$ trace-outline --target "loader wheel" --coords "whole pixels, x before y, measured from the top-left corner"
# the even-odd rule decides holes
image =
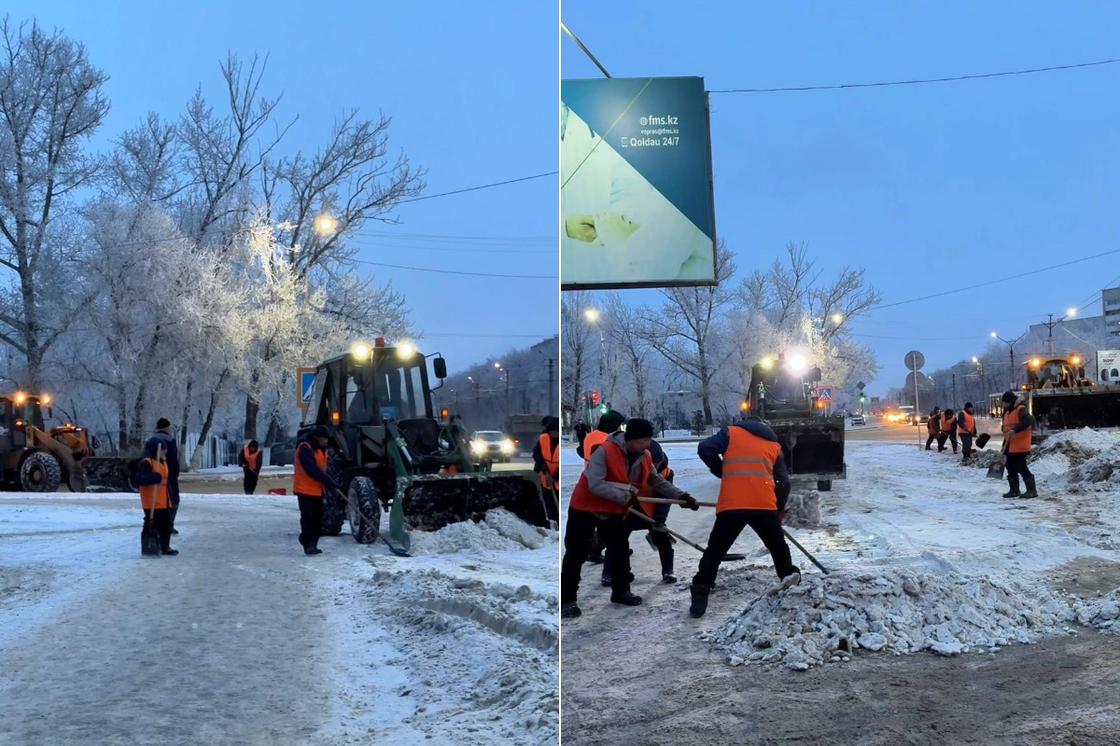
[[[22,491],[39,493],[44,492],[54,492],[58,490],[62,479],[62,470],[60,464],[54,456],[45,452],[37,451],[29,454],[22,462],[19,472],[20,486]]]
[[[357,542],[363,544],[369,544],[375,542],[379,535],[381,516],[381,508],[376,489],[369,477],[356,477],[350,481],[346,511],[351,533]]]
[[[817,491],[824,492],[831,491],[832,485],[832,480],[817,480]]]

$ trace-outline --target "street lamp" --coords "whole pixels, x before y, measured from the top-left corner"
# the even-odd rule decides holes
[[[601,312],[596,308],[590,307],[584,310],[583,315],[588,324],[597,327],[599,334],[600,347],[599,352],[599,389],[605,393],[605,338],[603,328],[601,322]]]
[[[1013,341],[1007,340],[1001,337],[993,330],[990,334],[991,338],[1001,341],[1008,345],[1009,349],[1010,366],[1009,373],[1009,388],[1013,390],[1015,389],[1015,373],[1014,352],[1013,347],[1014,341],[1018,341],[1021,337]]]
[[[839,326],[843,322],[844,318],[842,314],[838,313],[834,313],[831,317],[832,324]]]
[[[1060,324],[1065,321],[1075,317],[1078,310],[1076,307],[1071,307],[1066,310],[1066,314],[1056,322],[1054,320],[1054,314],[1048,314],[1048,321],[1046,323],[1048,327],[1048,336],[1047,340],[1048,350],[1048,357],[1053,357],[1053,328],[1056,323]]]
[[[330,214],[324,213],[317,216],[313,222],[313,227],[316,233],[323,235],[328,235],[334,233],[338,226],[338,220]]]

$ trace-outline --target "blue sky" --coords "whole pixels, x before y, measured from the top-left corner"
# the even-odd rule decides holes
[[[57,26],[86,45],[92,62],[111,77],[106,89],[113,108],[96,141],[103,148],[150,110],[176,117],[198,85],[216,102],[222,94],[218,62],[231,50],[247,58],[255,52],[270,54],[263,92],[283,93],[280,120],[300,116],[284,147],[314,151],[342,110],[355,107],[373,117],[381,109],[394,118],[389,143],[427,171],[428,194],[555,170],[557,162],[556,123],[558,84],[556,9],[553,4],[507,0],[477,4],[260,1],[168,3],[7,0],[5,10],[15,21],[34,18],[47,27]],[[557,181],[552,178],[399,206],[395,214],[401,225],[371,224],[362,231],[381,235],[356,238],[365,260],[448,270],[556,276]],[[455,369],[557,333],[558,280],[487,278],[383,269],[372,270],[408,296],[416,326],[425,334],[425,351],[441,350]],[[503,240],[433,239],[428,236],[485,236]]]
[[[1120,248],[1117,174],[1119,168],[1120,64],[1074,71],[944,84],[820,92],[717,95],[711,97],[717,233],[736,253],[740,274],[767,266],[788,241],[807,242],[820,267],[863,266],[886,304]],[[1115,30],[1120,24],[1120,6],[1107,3],[1047,4],[1031,2],[692,4],[654,0],[639,3],[566,0],[562,16],[614,76],[703,75],[709,90],[939,77],[1077,63],[1120,56]],[[1120,284],[1120,254],[1040,275],[940,299],[880,310],[853,326],[860,339],[875,348],[884,370],[868,390],[877,394],[902,383],[904,352],[915,347],[926,353],[928,371],[983,351],[992,329],[1009,338],[1071,305],[1080,305],[1107,283]],[[564,78],[598,77],[599,73],[571,41],[563,39],[561,68]],[[637,300],[656,300],[649,291],[628,291]],[[1100,313],[1099,296],[1083,313]]]

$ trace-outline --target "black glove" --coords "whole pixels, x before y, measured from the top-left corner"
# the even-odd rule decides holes
[[[682,507],[695,511],[699,509],[699,506],[696,500],[690,494],[686,493],[681,495],[679,499],[683,501]]]

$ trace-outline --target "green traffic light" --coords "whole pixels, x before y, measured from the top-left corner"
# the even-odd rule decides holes
[[[602,414],[606,414],[608,412],[608,408],[606,404],[605,403],[600,405],[599,409]]]

